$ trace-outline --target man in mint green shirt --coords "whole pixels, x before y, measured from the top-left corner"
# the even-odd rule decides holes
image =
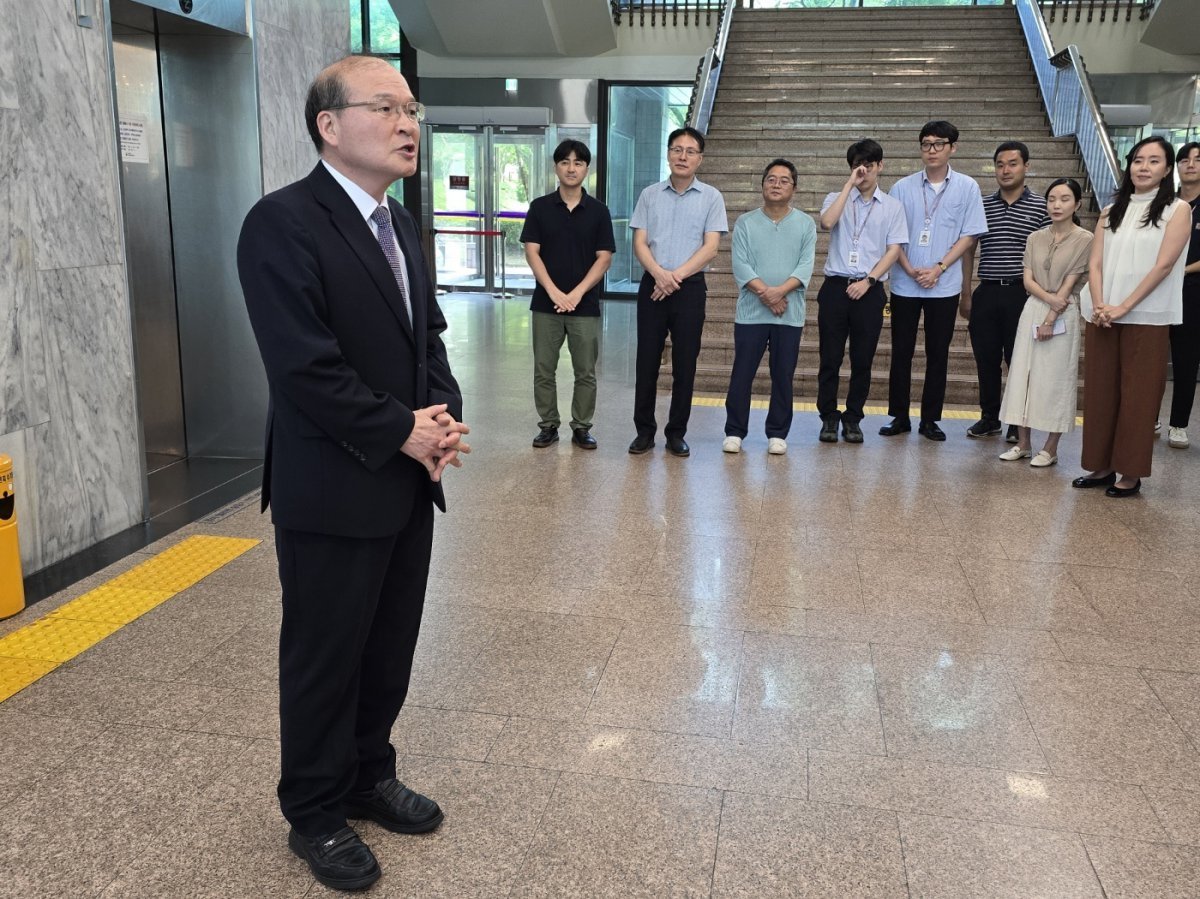
[[[763,206],[739,217],[733,231],[732,268],[739,290],[734,329],[735,357],[726,401],[725,452],[738,453],[747,434],[753,379],[766,349],[770,350],[771,397],[765,426],[769,454],[784,454],[793,414],[793,383],[805,314],[805,293],[814,265],[816,227],[810,216],[790,206],[798,180],[795,166],[785,159],[775,159],[765,168],[762,180]]]

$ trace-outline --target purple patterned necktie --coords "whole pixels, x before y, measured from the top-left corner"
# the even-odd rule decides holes
[[[411,323],[412,315],[402,270],[402,262],[398,252],[389,209],[384,206],[378,206],[370,217],[376,223],[378,231],[378,241],[391,268],[405,306],[405,310]]]

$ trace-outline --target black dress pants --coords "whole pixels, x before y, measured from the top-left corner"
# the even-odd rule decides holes
[[[1185,284],[1183,290],[1183,324],[1170,326],[1170,341],[1172,365],[1172,402],[1169,427],[1187,428],[1193,405],[1200,366],[1200,284]]]
[[[277,790],[284,817],[305,837],[326,835],[347,825],[340,803],[347,792],[368,789],[381,780],[395,776],[395,752],[390,742],[390,732],[406,696],[422,613],[432,543],[433,505],[420,497],[401,533],[373,539],[348,538],[276,528],[276,538],[283,606],[280,649],[281,778]]]
[[[657,430],[655,410],[658,378],[662,354],[669,333],[672,343],[672,393],[668,421],[663,433],[668,438],[684,438],[689,422],[697,361],[705,317],[706,285],[703,274],[694,275],[685,280],[677,291],[661,300],[651,300],[655,280],[646,273],[640,282],[637,301],[637,346],[635,364],[635,392],[634,423],[639,436],[653,437]]]
[[[926,370],[919,420],[935,422],[941,419],[944,401],[948,362],[948,351],[953,335],[959,296],[935,298],[913,297],[892,293],[891,300],[892,355],[889,380],[889,415],[895,418],[908,418],[910,414],[912,360],[915,352],[917,335],[923,311],[924,322]]]
[[[773,324],[734,324],[735,356],[727,395],[725,435],[743,438],[747,437],[754,379],[764,353],[769,349],[769,368],[771,379],[771,394],[764,432],[768,438],[787,438],[793,418],[793,385],[803,327]]]
[[[817,397],[817,408],[822,420],[838,415],[838,397],[840,385],[840,371],[848,340],[851,371],[843,420],[858,423],[864,416],[863,409],[869,394],[873,361],[882,327],[883,311],[887,297],[881,284],[875,284],[858,300],[853,300],[845,293],[850,280],[837,276],[826,276],[818,293],[819,367]]]
[[[981,414],[983,419],[998,420],[1002,397],[1001,361],[1006,369],[1010,364],[1015,343],[1017,326],[1028,296],[1020,278],[1007,283],[982,280],[972,294],[971,313],[968,328],[977,369]]]

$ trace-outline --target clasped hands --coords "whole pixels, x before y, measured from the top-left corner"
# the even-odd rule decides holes
[[[683,279],[679,278],[674,272],[665,269],[661,269],[653,274],[655,286],[651,294],[651,300],[660,301],[675,292],[680,288]]]
[[[470,447],[461,437],[471,431],[465,423],[456,421],[449,412],[447,404],[439,404],[414,410],[414,428],[400,450],[424,465],[432,481],[439,482],[447,466],[462,467],[460,455],[470,453]]]
[[[919,286],[925,289],[930,289],[937,285],[939,279],[943,272],[937,265],[923,268],[914,268],[913,278],[917,282]]]
[[[582,294],[576,291],[565,293],[556,288],[552,291],[547,290],[556,313],[564,313],[573,312],[582,300]]]
[[[1104,328],[1111,327],[1111,324],[1124,316],[1129,310],[1122,305],[1109,305],[1102,302],[1098,304],[1093,303],[1093,323],[1099,327]]]

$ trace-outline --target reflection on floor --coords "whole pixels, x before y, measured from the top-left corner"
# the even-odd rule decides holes
[[[1123,501],[1069,487],[1079,459],[1078,433],[1064,438],[1059,466],[1043,470],[996,459],[1003,442],[965,438],[966,422],[948,421],[946,443],[874,435],[883,417],[868,418],[864,446],[818,444],[816,415],[797,414],[786,456],[767,456],[760,410],[741,456],[722,454],[723,409],[693,409],[690,459],[625,453],[632,432],[633,305],[606,304],[595,453],[561,443],[535,451],[527,309],[472,295],[446,299],[449,351],[464,388],[474,453],[447,481],[450,512],[438,518],[434,566],[412,693],[394,734],[403,779],[441,802],[447,821],[436,834],[412,838],[361,825],[385,872],[370,896],[432,896],[1181,897],[1200,894],[1200,473],[1195,452],[1156,447],[1155,470],[1141,497]],[[18,896],[324,896],[287,847],[273,792],[277,770],[275,655],[279,607],[271,527],[250,497],[38,605],[40,614],[194,533],[261,538],[263,543],[0,705],[0,894]],[[564,353],[559,396],[568,410],[570,367]]]

